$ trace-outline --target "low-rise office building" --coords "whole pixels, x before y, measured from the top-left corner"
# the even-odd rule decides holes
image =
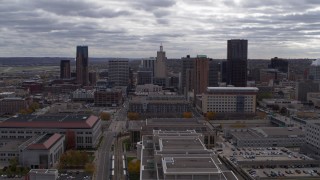
[[[256,96],[259,89],[255,87],[208,87],[207,92],[197,97],[197,107],[202,113],[206,114],[207,112],[224,113],[235,113],[254,114],[256,111]]]
[[[185,112],[190,112],[191,108],[190,109],[190,104],[185,100],[184,96],[172,95],[150,95],[148,96],[136,96],[132,98],[132,99],[129,103],[129,108],[128,112],[134,112],[138,113],[142,115],[157,117],[163,117],[176,116],[181,117],[184,111]]]
[[[116,89],[100,89],[96,91],[95,90],[94,97],[94,102],[95,106],[110,106],[115,107],[121,105],[123,101],[123,95],[122,90]]]
[[[10,159],[17,158],[20,165],[31,168],[51,168],[59,161],[60,157],[64,152],[65,148],[64,147],[65,140],[65,136],[60,134],[42,134],[40,135],[36,135],[28,139],[24,138],[16,139],[5,140],[1,140],[0,153],[0,164],[6,166],[10,164]]]
[[[19,111],[23,109],[27,109],[29,105],[29,101],[23,98],[17,97],[8,97],[6,98],[0,99],[0,115],[3,114],[15,114],[19,112]]]
[[[101,121],[98,117],[91,115],[86,114],[82,115],[41,115],[37,116],[33,115],[21,115],[10,118],[0,123],[0,137],[3,139],[13,139],[30,138],[38,134],[54,133],[65,134],[66,138],[66,144],[67,148],[76,148],[80,149],[85,148],[95,148],[98,143],[101,132]]]
[[[231,137],[234,145],[238,147],[298,147],[302,146],[305,142],[305,134],[302,130],[298,128],[286,127],[256,127],[258,128],[242,129],[238,129],[230,130]]]
[[[54,133],[56,134],[48,134],[40,135],[30,139],[19,146],[19,164],[32,168],[50,168],[52,167],[59,161],[60,157],[64,152],[65,146],[64,148],[65,136],[60,134]]]

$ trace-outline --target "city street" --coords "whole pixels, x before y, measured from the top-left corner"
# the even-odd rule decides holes
[[[119,160],[121,158],[122,153],[122,149],[118,149],[118,148],[122,148],[122,145],[116,144],[115,147],[114,152],[110,151],[113,143],[114,145],[116,137],[122,132],[125,131],[126,127],[127,113],[128,101],[126,101],[121,108],[115,113],[113,119],[112,117],[110,125],[107,131],[103,132],[104,139],[103,140],[98,151],[97,164],[96,178],[94,179],[101,180],[105,180],[114,179],[111,174],[111,159],[112,155],[116,155],[115,160],[115,169],[120,170],[120,166],[122,164],[118,164]],[[119,173],[123,172],[119,171]],[[116,152],[118,153],[113,153]]]

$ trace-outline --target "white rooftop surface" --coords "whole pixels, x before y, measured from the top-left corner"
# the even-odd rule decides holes
[[[207,87],[207,91],[218,90],[223,90],[238,91],[256,91],[260,90],[256,87]]]
[[[221,173],[221,172],[211,157],[164,157],[162,160],[164,174],[168,175],[173,174],[212,174]]]

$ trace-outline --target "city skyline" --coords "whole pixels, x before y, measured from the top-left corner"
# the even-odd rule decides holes
[[[320,12],[320,2],[312,0],[281,0],[277,1],[221,0],[217,1],[207,0],[196,1],[168,0],[159,1],[155,0],[124,1],[118,2],[114,0],[105,1],[67,1],[59,0],[52,2],[31,0],[27,1],[19,0],[15,1],[3,0],[0,7],[0,19],[1,23],[0,32],[0,57],[41,57],[45,56],[54,57],[74,57],[75,51],[74,47],[82,44],[90,46],[90,57],[97,57],[141,58],[155,56],[155,52],[162,42],[166,50],[168,58],[181,58],[188,54],[195,56],[199,54],[205,54],[212,58],[227,58],[227,39],[248,39],[248,59],[269,59],[276,56],[286,58],[320,58],[320,42],[320,22],[319,18]]]

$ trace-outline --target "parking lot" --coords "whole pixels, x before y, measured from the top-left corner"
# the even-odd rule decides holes
[[[249,176],[255,178],[265,178],[270,177],[274,178],[297,177],[320,178],[320,171],[319,162],[302,154],[296,153],[298,152],[293,152],[285,148],[267,147],[269,148],[237,148],[231,146],[231,148],[225,148],[221,154],[229,160],[234,166],[241,167],[244,172]]]

